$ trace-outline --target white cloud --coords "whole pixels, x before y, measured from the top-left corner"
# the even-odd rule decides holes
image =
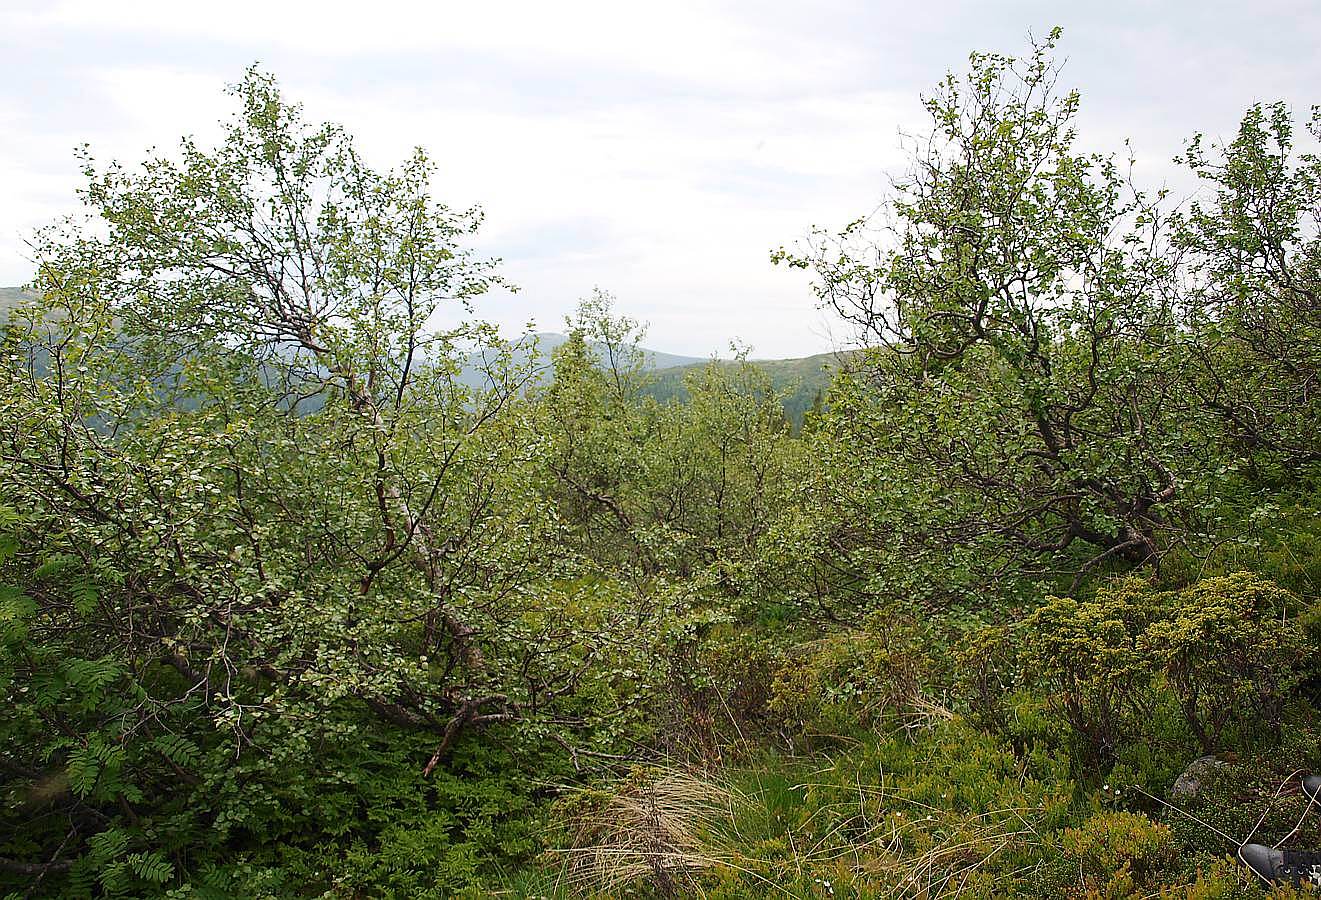
[[[181,133],[211,136],[230,103],[220,89],[255,59],[274,72],[312,118],[340,121],[359,136],[373,164],[387,166],[421,143],[438,162],[437,193],[456,207],[480,202],[489,214],[480,246],[504,255],[507,274],[523,288],[515,297],[492,297],[484,312],[514,328],[532,317],[552,328],[596,284],[618,294],[623,310],[652,323],[651,342],[662,349],[703,355],[741,337],[766,356],[826,350],[828,322],[817,312],[803,276],[770,267],[769,249],[792,241],[813,224],[839,224],[873,209],[891,173],[903,168],[897,133],[923,128],[918,93],[974,48],[1021,49],[1025,32],[1065,20],[1066,82],[1084,87],[1084,137],[1107,150],[1131,134],[1144,163],[1139,173],[1163,181],[1179,139],[1193,128],[1225,129],[1258,89],[1304,101],[1321,71],[1309,53],[1280,51],[1281,39],[1309,47],[1321,32],[1315,15],[1287,3],[1260,14],[1228,6],[1190,32],[1185,26],[1203,6],[1152,7],[1134,0],[1062,10],[1041,1],[1001,11],[966,1],[894,6],[847,0],[641,4],[613,2],[438,3],[237,1],[213,6],[151,0],[10,0],[0,12],[0,49],[27,80],[10,79],[0,93],[0,285],[28,275],[20,237],[38,223],[70,210],[77,172],[69,150],[87,140],[98,157],[137,161],[148,146],[170,147]],[[1272,20],[1293,22],[1283,38]]]
[[[373,53],[401,54],[461,50],[513,59],[528,55],[575,65],[602,64],[679,79],[706,88],[719,85],[769,91],[780,85],[801,83],[806,79],[827,84],[850,60],[847,48],[810,45],[757,23],[758,15],[722,13],[719,5],[707,2],[623,3],[612,0],[464,3],[381,0],[365,5],[357,0],[234,0],[217,6],[164,0],[61,0],[9,15],[9,27],[37,29],[64,28],[94,29],[104,34],[138,34],[160,39],[197,38],[249,46],[258,45],[347,58]],[[784,48],[800,45],[793,70],[787,69]]]

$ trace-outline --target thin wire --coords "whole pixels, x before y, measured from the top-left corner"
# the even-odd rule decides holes
[[[1149,793],[1136,784],[1131,787],[1141,794],[1201,825],[1216,834],[1235,847],[1236,857],[1255,874],[1268,884],[1272,884],[1270,880],[1260,873],[1243,859],[1242,850],[1248,841],[1237,841],[1208,823],[1188,812]],[[1298,832],[1306,815],[1321,798],[1321,791],[1316,794],[1309,794],[1304,788],[1304,793],[1308,798],[1308,802],[1293,829],[1271,848],[1277,851],[1283,843]],[[1280,786],[1250,834],[1249,840],[1261,825],[1275,800],[1283,788],[1300,770],[1295,770]]]
[[[1250,842],[1269,814],[1273,810],[1275,803],[1284,787],[1302,770],[1296,769],[1287,776],[1278,786],[1275,793],[1268,802],[1258,820],[1249,833],[1244,843]],[[1272,849],[1279,849],[1277,845]]]
[[[1147,792],[1138,785],[1132,785],[1132,788],[1147,797],[1199,824],[1221,837],[1237,849],[1242,846],[1243,842],[1236,841],[1235,839],[1194,815]]]
[[[1273,849],[1279,849],[1281,845],[1292,837],[1301,829],[1304,819],[1317,802],[1317,794],[1308,793],[1305,787],[1303,793],[1308,797],[1308,802],[1293,829],[1274,845]]]

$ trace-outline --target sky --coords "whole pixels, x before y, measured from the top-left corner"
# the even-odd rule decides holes
[[[690,356],[726,355],[733,340],[759,357],[798,357],[839,347],[848,336],[815,302],[807,275],[771,265],[771,250],[801,240],[812,226],[836,227],[874,211],[907,163],[901,137],[925,132],[920,96],[976,49],[1021,54],[1032,35],[1062,26],[1063,84],[1082,91],[1081,145],[1105,153],[1133,145],[1138,182],[1186,196],[1194,187],[1170,161],[1193,132],[1229,138],[1247,104],[1284,99],[1301,115],[1321,100],[1321,2],[1252,2],[981,2],[948,0],[767,2],[521,2],[232,0],[209,4],[161,0],[0,0],[0,286],[25,282],[34,270],[25,243],[35,227],[77,209],[74,147],[86,142],[97,159],[139,163],[153,147],[166,152],[186,133],[207,141],[233,106],[222,90],[254,62],[273,73],[311,120],[340,122],[356,135],[371,165],[387,169],[422,144],[438,163],[435,194],[454,208],[480,203],[487,217],[476,247],[503,260],[502,271],[520,290],[484,297],[477,311],[514,335],[530,322],[538,330],[559,330],[579,299],[598,287],[616,295],[618,310],[648,323],[647,346]]]

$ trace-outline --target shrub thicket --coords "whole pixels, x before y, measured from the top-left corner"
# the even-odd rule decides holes
[[[525,351],[472,319],[499,273],[471,249],[481,215],[437,203],[421,151],[387,173],[369,168],[342,128],[313,125],[256,69],[233,89],[240,109],[214,149],[193,142],[136,170],[87,160],[84,199],[100,224],[61,223],[36,237],[37,281],[5,319],[0,379],[0,890],[10,896],[796,896],[1263,897],[1230,853],[1244,839],[1321,843],[1296,776],[1321,767],[1318,435],[1321,160],[1294,150],[1294,120],[1283,105],[1254,105],[1225,146],[1194,138],[1183,159],[1207,190],[1182,211],[1134,190],[1111,158],[1077,148],[1078,94],[1058,91],[1053,36],[1022,59],[980,53],[927,98],[932,140],[892,198],[893,230],[877,241],[864,220],[775,258],[814,273],[820,299],[858,327],[863,339],[799,434],[784,417],[784,390],[749,359],[692,370],[681,402],[650,395],[640,329],[599,292],[582,304],[545,374]]]

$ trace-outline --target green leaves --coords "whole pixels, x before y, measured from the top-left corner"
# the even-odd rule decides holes
[[[149,853],[133,853],[125,858],[125,865],[138,879],[153,885],[163,885],[172,880],[175,873],[174,866],[158,852],[154,851]]]
[[[14,716],[0,720],[0,750],[36,782],[58,783],[24,852],[81,859],[70,883],[99,877],[105,893],[148,893],[188,877],[170,867],[179,860],[229,863],[266,839],[308,852],[321,841],[379,840],[386,826],[363,823],[363,784],[385,779],[403,822],[461,821],[496,840],[492,821],[467,820],[429,787],[492,732],[522,749],[570,739],[611,752],[630,735],[659,680],[655,651],[668,609],[621,581],[565,588],[600,571],[565,542],[566,524],[543,490],[551,435],[537,430],[544,410],[527,389],[536,369],[480,321],[434,331],[442,307],[459,317],[499,276],[466,246],[481,212],[451,210],[430,195],[432,164],[420,150],[389,172],[369,169],[342,128],[309,124],[269,77],[253,69],[235,88],[239,108],[214,148],[184,140],[176,153],[132,168],[88,162],[84,201],[106,232],[55,227],[38,238],[38,292],[7,323],[0,402],[0,584],[23,586],[0,595],[0,688],[14,703]],[[610,325],[608,379],[581,369],[609,411],[626,411],[641,362]],[[491,349],[482,385],[468,384],[464,366],[474,349]],[[477,850],[453,840],[451,864],[474,869]],[[93,847],[87,820],[116,835]],[[264,892],[262,876],[241,874],[233,882]],[[0,809],[3,831],[27,813]],[[444,744],[429,782],[419,774]],[[665,536],[646,532],[637,543],[658,546]]]
[[[7,644],[21,640],[27,633],[27,623],[38,611],[37,603],[16,586],[0,584],[0,637]]]
[[[152,746],[172,763],[183,769],[193,769],[201,759],[202,754],[197,744],[185,736],[177,734],[166,734],[158,737],[152,741]]]
[[[118,829],[108,829],[88,838],[89,854],[86,860],[86,869],[95,872],[102,889],[110,896],[132,896],[158,888],[173,880],[175,875],[174,866],[159,851],[141,852],[128,852],[131,845],[131,838],[126,832]]]
[[[987,564],[931,567],[929,578],[952,585],[994,576],[1001,585],[1049,571],[1067,593],[1092,574],[1150,565],[1187,547],[1197,551],[1232,537],[1224,513],[1246,474],[1255,481],[1295,477],[1316,459],[1316,330],[1317,224],[1300,210],[1316,208],[1317,161],[1305,156],[1290,160],[1291,123],[1284,107],[1250,109],[1237,139],[1216,155],[1195,140],[1188,163],[1218,191],[1215,202],[1183,216],[1134,187],[1114,159],[1076,147],[1077,92],[1060,90],[1052,36],[1022,59],[975,53],[965,74],[951,74],[925,100],[932,134],[891,203],[894,232],[872,232],[857,222],[835,235],[817,231],[798,254],[778,251],[777,260],[813,268],[821,301],[842,315],[872,352],[860,357],[858,378],[837,387],[829,405],[830,429],[841,443],[889,476],[867,504],[891,553],[964,553]],[[841,505],[859,482],[857,474],[832,498]],[[904,509],[892,524],[878,507]]]
[[[108,656],[98,659],[73,659],[66,662],[62,667],[67,687],[86,696],[84,704],[96,704],[106,695],[106,688],[122,676],[123,672],[115,657]]]
[[[77,796],[83,798],[95,795],[100,798],[117,796],[121,789],[119,777],[125,758],[124,748],[111,743],[101,734],[95,733],[89,736],[85,744],[74,748],[68,757],[66,766],[70,787]]]
[[[481,211],[453,211],[430,194],[433,164],[421,150],[387,172],[369,168],[343,128],[312,123],[256,68],[232,88],[238,106],[217,147],[190,142],[137,168],[87,163],[87,209],[106,231],[56,227],[37,238],[38,291],[6,324],[0,383],[0,754],[12,800],[0,808],[5,858],[62,862],[45,883],[53,891],[130,895],[455,894],[487,888],[493,867],[539,852],[546,787],[643,749],[699,747],[706,760],[798,726],[845,736],[895,724],[957,738],[935,756],[964,773],[961,804],[990,808],[985,767],[1021,794],[1029,768],[1053,770],[1057,724],[1031,708],[1053,702],[1086,746],[1074,764],[1114,758],[1160,706],[1208,744],[1276,720],[1300,681],[1306,646],[1274,614],[1295,601],[1268,583],[1240,575],[1172,593],[1132,581],[1086,590],[1112,570],[1177,561],[1250,527],[1265,536],[1282,507],[1272,487],[1316,474],[1314,159],[1291,160],[1292,123],[1281,108],[1255,108],[1229,148],[1189,147],[1189,163],[1218,187],[1214,202],[1182,219],[1170,253],[1166,211],[1129,187],[1114,160],[1076,147],[1077,93],[1057,89],[1053,36],[1023,59],[980,53],[926,99],[933,139],[891,206],[897,232],[877,242],[866,219],[775,260],[816,271],[820,297],[860,328],[864,346],[815,406],[806,435],[791,434],[779,383],[745,356],[690,371],[678,403],[650,398],[640,328],[599,291],[583,303],[543,385],[535,357],[479,321],[452,326],[500,276],[469,245]],[[1080,836],[1075,860],[1135,865],[1090,839],[1131,839],[1141,823],[1114,816]],[[972,735],[944,702],[956,697],[1015,747]],[[913,757],[914,784],[936,812],[948,786]],[[830,834],[877,833],[861,794],[858,821],[831,820]],[[996,621],[950,665],[950,647],[986,620]],[[883,753],[912,757],[918,743],[892,741]]]
[[[1158,591],[1134,579],[1100,588],[1093,599],[1050,598],[1022,624],[1032,675],[1043,683],[1076,732],[1102,760],[1149,719],[1162,681],[1177,699],[1188,728],[1207,752],[1219,751],[1230,724],[1249,730],[1278,728],[1283,701],[1307,671],[1312,652],[1294,615],[1299,610],[1296,598],[1268,580],[1245,572],[1228,576],[1204,579],[1180,591]]]

